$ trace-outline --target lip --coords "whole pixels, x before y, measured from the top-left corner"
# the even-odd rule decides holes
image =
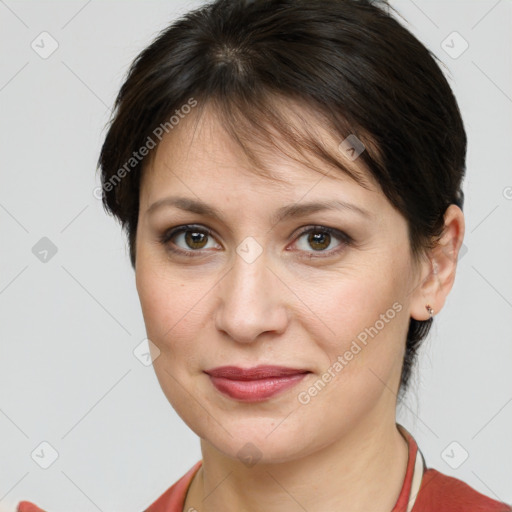
[[[209,375],[212,383],[218,391],[234,399],[247,402],[255,402],[265,400],[292,387],[302,380],[311,371],[304,369],[299,369],[279,366],[261,365],[250,368],[243,368],[235,366],[226,366],[214,368],[204,372]]]

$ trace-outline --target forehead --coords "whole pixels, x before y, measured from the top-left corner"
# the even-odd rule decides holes
[[[162,139],[144,167],[141,188],[146,188],[153,183],[174,180],[182,180],[186,175],[191,179],[212,179],[221,180],[235,170],[240,177],[263,179],[270,183],[288,188],[303,182],[317,181],[321,179],[332,180],[372,191],[380,188],[362,160],[357,153],[366,150],[362,142],[351,134],[347,139],[340,136],[309,108],[291,103],[281,103],[280,116],[292,130],[283,135],[274,124],[267,124],[262,130],[246,119],[233,125],[233,119],[220,115],[218,110],[209,104],[184,116]],[[357,182],[350,175],[357,177]]]

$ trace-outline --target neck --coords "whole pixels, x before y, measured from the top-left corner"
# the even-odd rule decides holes
[[[225,456],[206,441],[201,441],[203,464],[189,490],[184,510],[194,509],[209,512],[221,510],[228,512],[240,511],[249,512],[283,512],[305,510],[312,512],[335,510],[339,512],[391,512],[398,498],[404,481],[408,458],[408,445],[398,430],[394,419],[385,423],[375,421],[360,425],[335,443],[304,457],[281,463],[259,463],[249,468],[240,461]]]

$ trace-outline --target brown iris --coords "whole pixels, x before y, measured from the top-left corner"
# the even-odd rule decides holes
[[[208,235],[205,233],[194,231],[187,231],[185,234],[185,240],[187,244],[190,248],[196,249],[200,249],[204,247],[207,243]]]
[[[321,250],[326,248],[330,245],[331,239],[331,235],[328,233],[316,232],[314,233],[310,233],[308,237],[308,242],[314,250]]]

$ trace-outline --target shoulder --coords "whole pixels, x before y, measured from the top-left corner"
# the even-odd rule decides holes
[[[16,512],[44,512],[43,510],[31,502],[27,501],[23,501],[19,502],[17,507]]]
[[[198,461],[193,467],[160,496],[156,501],[146,508],[144,512],[182,512],[187,492],[191,482],[194,476],[199,469],[203,461]]]
[[[198,461],[192,468],[168,489],[153,503],[148,507],[146,508],[144,512],[182,512],[185,499],[189,486],[195,474],[202,464],[202,461]],[[45,512],[30,501],[23,501],[18,503],[17,512]]]
[[[446,512],[512,512],[512,506],[507,504],[490,498],[478,492],[468,485],[460,480],[441,473],[434,469],[428,469],[424,473],[420,489],[413,508],[413,512],[425,512],[442,510]]]

